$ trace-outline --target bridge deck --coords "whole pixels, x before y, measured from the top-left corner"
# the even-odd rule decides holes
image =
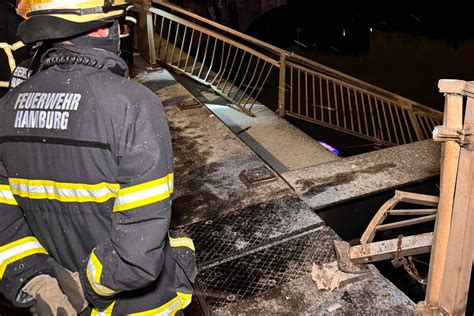
[[[326,263],[335,260],[332,241],[341,238],[312,211],[311,204],[318,200],[317,191],[309,200],[294,183],[297,176],[302,180],[314,178],[310,168],[318,168],[313,166],[294,167],[287,166],[290,171],[278,173],[278,168],[271,169],[272,161],[260,153],[252,151],[255,146],[245,144],[245,137],[238,138],[234,132],[245,124],[239,122],[228,128],[207,107],[191,105],[194,97],[185,89],[165,70],[141,70],[135,79],[148,86],[162,98],[165,106],[174,142],[176,178],[176,196],[173,207],[174,223],[194,237],[198,255],[199,274],[197,283],[202,305],[209,311],[219,314],[326,314],[336,304],[341,305],[336,312],[412,314],[414,307],[413,302],[375,270],[373,276],[332,292],[320,292],[310,278],[311,263]],[[250,171],[257,168],[260,174],[270,173],[276,179],[252,185],[242,177],[241,171]],[[409,181],[423,180],[436,174],[436,166],[431,166],[431,173],[413,171]],[[389,190],[406,183],[406,179],[379,184],[378,189]],[[263,124],[267,130],[258,132],[271,137],[279,125]],[[418,159],[422,160],[436,152],[436,147],[421,152]],[[328,176],[341,171],[341,167],[326,169]],[[272,153],[265,143],[253,138],[257,145]],[[194,301],[194,306],[188,310],[194,314],[202,313]],[[298,145],[303,147],[315,144],[311,138]],[[372,170],[370,174],[387,174],[387,169]],[[393,150],[386,153],[394,159],[398,152]],[[365,177],[360,177],[358,185],[363,188]],[[372,159],[379,160],[384,151],[380,151]],[[184,101],[184,106],[177,107],[178,103]],[[326,164],[338,164],[337,160]],[[353,168],[351,164],[344,168]]]

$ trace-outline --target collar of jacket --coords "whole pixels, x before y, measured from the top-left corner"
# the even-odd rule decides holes
[[[105,50],[82,46],[70,45],[61,45],[48,50],[44,53],[41,59],[43,61],[50,58],[55,57],[67,56],[70,57],[77,57],[78,60],[81,57],[86,57],[92,60],[97,61],[96,65],[103,65],[99,69],[108,70],[117,75],[125,77],[129,77],[129,70],[127,65],[125,61],[117,55],[111,52]]]

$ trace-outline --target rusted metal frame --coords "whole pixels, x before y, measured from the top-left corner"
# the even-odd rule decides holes
[[[192,68],[190,74],[193,75],[195,67],[199,57],[199,53],[201,45],[202,34],[204,33],[200,32],[199,31],[199,36],[197,48],[196,55],[194,58],[194,60]]]
[[[382,231],[403,227],[410,226],[427,222],[436,220],[436,214],[434,215],[429,215],[421,217],[405,220],[387,224],[383,224],[376,227],[376,232]],[[390,211],[389,214],[390,216]]]
[[[452,258],[447,259],[449,241],[453,216],[453,207],[462,208],[468,205],[466,200],[463,206],[458,204],[464,196],[461,194],[455,194],[456,189],[459,193],[465,186],[467,182],[461,183],[460,180],[467,175],[467,180],[470,185],[471,179],[471,173],[468,174],[460,172],[463,160],[460,161],[458,170],[458,163],[461,151],[459,146],[454,140],[443,142],[442,146],[440,190],[440,199],[434,233],[433,248],[430,259],[430,267],[428,275],[428,283],[425,301],[427,305],[437,307],[439,306],[442,294],[446,289],[443,283],[448,281],[444,279],[447,260],[455,260]],[[443,122],[443,126],[447,128],[461,129],[463,125],[462,118],[463,108],[462,104],[463,98],[464,81],[458,81],[440,80],[438,85],[441,93],[445,93],[445,111]],[[459,245],[454,245],[454,247],[459,247]]]
[[[162,19],[160,28],[160,32],[159,34],[160,36],[158,44],[158,50],[157,55],[161,60],[161,45],[163,38],[163,30],[165,18],[163,16]],[[156,14],[155,16],[157,16]]]
[[[230,86],[229,91],[226,95],[228,95],[230,98],[230,94],[231,92],[233,87],[235,87],[235,84],[238,78],[238,76],[240,72],[240,70],[247,53],[246,51],[243,51],[242,58],[241,57],[240,61],[235,77]],[[223,92],[225,93],[224,89]]]
[[[226,61],[224,65],[224,69],[223,69],[221,77],[218,82],[217,81],[216,87],[219,87],[220,84],[222,79],[225,77],[226,71],[228,66],[229,58],[231,54],[233,46],[229,45],[228,54],[227,53]],[[236,51],[238,50],[236,47]]]
[[[235,63],[235,61],[239,52],[239,50],[236,46],[236,49],[231,65],[230,69],[226,77],[225,78],[224,85],[222,91],[224,92],[230,77],[232,75],[232,71],[234,67]],[[237,77],[238,73],[238,71],[236,75]]]
[[[211,71],[212,71],[212,66],[213,68],[214,61],[217,45],[218,40],[215,37],[214,40],[214,45],[212,53],[210,65],[209,65],[207,73],[204,79],[204,81],[208,82],[207,81],[207,80]]]
[[[247,65],[246,70],[242,79],[239,85],[239,86],[236,91],[235,95],[232,97],[231,98],[234,99],[236,98],[239,92],[240,91],[241,91],[242,84],[243,84],[247,76],[248,72],[250,66],[252,61],[253,55],[250,55],[249,61]],[[229,97],[230,97],[230,93],[229,92]]]
[[[248,95],[247,99],[245,100],[243,104],[248,104],[250,99],[252,98],[253,93],[254,93],[256,88],[258,87],[257,91],[260,92],[264,83],[263,81],[262,86],[259,86],[259,84],[265,69],[267,63],[265,62],[264,62],[262,67],[261,71],[260,71],[256,81],[255,82],[251,91]],[[255,102],[251,104],[253,105]],[[255,98],[254,100],[256,100]]]
[[[188,51],[186,57],[185,64],[183,68],[183,69],[186,73],[187,69],[187,68],[189,57],[191,53],[192,45],[193,43],[195,30],[193,28],[191,35],[189,47],[188,46]]]
[[[389,211],[388,210],[388,215],[397,216],[403,216],[422,215],[433,215],[437,213],[437,209],[433,208],[435,209],[402,209],[398,210],[393,209]]]
[[[341,99],[341,105],[342,109],[343,121],[344,126],[343,127],[347,129],[346,119],[345,110],[345,104],[344,99],[343,86],[341,85],[339,85],[340,89]]]
[[[185,26],[183,38],[181,44],[180,51],[178,57],[178,62],[177,67],[179,68],[181,61],[181,59],[182,53],[184,49],[185,41],[187,33],[187,26]]]
[[[339,115],[338,102],[337,93],[336,84],[333,80],[332,83],[333,83],[334,101],[335,108],[336,124],[337,126],[342,127],[339,124]]]
[[[433,238],[433,233],[425,233],[423,234],[403,237],[401,240],[401,246],[399,238],[352,246],[350,249],[350,260],[354,263],[358,264],[363,263],[367,263],[385,260],[394,258],[398,256],[411,256],[430,252]]]
[[[380,132],[380,139],[385,139],[385,137],[383,129],[383,124],[380,118],[380,113],[378,103],[378,98],[374,97],[374,106],[376,111],[378,123],[378,129]]]
[[[376,233],[376,228],[384,221],[388,214],[387,212],[395,207],[401,200],[399,195],[395,194],[395,196],[390,199],[383,204],[379,209],[375,215],[370,222],[360,239],[360,244],[363,245],[367,244],[373,241]]]
[[[174,60],[175,50],[177,46],[178,35],[179,33],[180,23],[177,23],[177,27],[176,31],[175,36],[173,47],[171,58],[170,65],[173,65]]]
[[[220,64],[219,69],[217,73],[215,73],[215,75],[212,81],[209,83],[217,88],[219,87],[216,85],[214,85],[215,80],[220,76],[224,62],[225,46],[225,42],[222,42],[221,56],[220,60]]]
[[[260,59],[257,59],[257,62],[253,73],[252,76],[249,81],[245,89],[240,97],[239,101],[236,103],[240,104],[247,92],[249,87],[250,87],[255,77],[258,67],[259,67]]]
[[[254,98],[254,102],[252,104],[249,108],[249,110],[251,110],[256,102],[259,96],[263,89],[263,86],[266,82],[274,66],[270,64],[270,69],[269,69],[265,78],[263,82],[261,87]]]
[[[385,104],[383,100],[380,100],[383,113],[383,115],[385,123],[385,128],[387,132],[388,136],[388,139],[390,143],[398,144],[399,143],[394,143],[393,140],[390,129],[389,124],[389,120],[388,122],[385,108]]]
[[[286,115],[309,122],[319,124],[319,125],[331,128],[335,130],[350,134],[370,141],[374,141],[374,138],[361,133],[355,132],[350,131],[352,130],[342,128],[325,122],[306,117],[290,111],[286,111]],[[386,141],[381,141],[378,143],[388,146],[392,146],[394,145]]]

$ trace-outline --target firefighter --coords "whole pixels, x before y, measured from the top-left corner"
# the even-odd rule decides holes
[[[169,229],[173,180],[171,141],[163,107],[158,97],[145,87],[129,80],[127,65],[117,54],[119,47],[118,17],[122,15],[127,4],[124,0],[30,0],[31,12],[28,19],[20,25],[18,33],[26,44],[49,40],[51,47],[40,59],[45,68],[8,93],[0,102],[0,292],[17,307],[32,307],[32,312],[41,315],[161,315],[174,314],[185,308],[191,301],[192,285],[196,275],[195,254],[192,240]]]

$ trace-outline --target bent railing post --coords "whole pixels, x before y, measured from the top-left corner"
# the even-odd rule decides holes
[[[286,91],[286,53],[282,52],[280,55],[280,64],[279,79],[278,92],[279,90],[278,99],[278,113],[280,117],[284,117],[285,113]]]

